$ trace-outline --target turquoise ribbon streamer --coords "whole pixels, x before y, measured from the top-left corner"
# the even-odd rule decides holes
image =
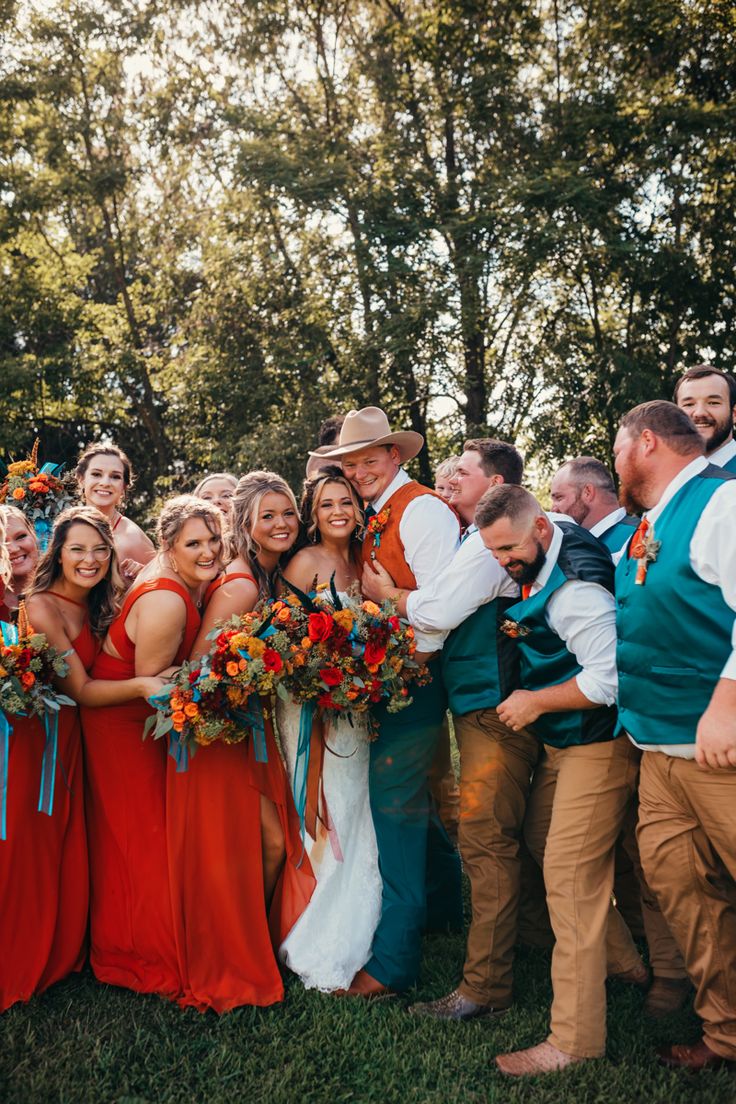
[[[42,517],[34,519],[34,529],[37,541],[41,552],[45,552],[48,546],[52,526],[48,519]]]
[[[19,638],[17,626],[11,623],[5,622],[0,622],[0,630],[2,634],[3,643],[7,646],[16,645],[19,643]]]
[[[307,791],[307,782],[309,769],[312,726],[316,707],[314,701],[304,701],[301,706],[299,732],[292,786],[292,790],[297,813],[299,817],[301,834],[303,840],[305,835],[305,818]]]
[[[254,697],[247,709],[238,709],[233,712],[234,718],[241,724],[251,729],[254,746],[256,762],[267,763],[268,759],[263,712],[261,701],[258,697]]]
[[[7,796],[9,752],[9,738],[12,733],[12,727],[4,713],[0,710],[0,840],[5,841],[7,837]]]
[[[179,738],[179,734],[172,729],[170,734],[168,755],[176,761],[176,773],[185,773],[189,768],[190,753],[188,747],[182,744]]]
[[[38,808],[38,812],[42,812],[49,816],[53,815],[53,807],[58,749],[58,733],[59,711],[55,710],[50,714],[46,711],[43,716],[46,736],[42,762],[41,779]]]

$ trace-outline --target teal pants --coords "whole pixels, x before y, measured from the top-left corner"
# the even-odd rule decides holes
[[[416,984],[421,960],[421,940],[424,930],[462,929],[461,869],[459,857],[444,829],[429,792],[428,777],[443,726],[447,702],[438,662],[431,664],[433,680],[428,686],[414,689],[412,705],[394,715],[378,709],[375,714],[380,726],[378,739],[371,745],[370,778],[370,799],[378,846],[379,866],[383,882],[381,918],[373,940],[372,955],[364,968],[374,979],[400,992]]]

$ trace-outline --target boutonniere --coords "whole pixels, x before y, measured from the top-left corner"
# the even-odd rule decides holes
[[[641,526],[633,538],[630,550],[630,556],[637,560],[635,585],[644,585],[645,583],[649,564],[656,562],[661,546],[661,541],[655,539],[654,529],[652,525]]]
[[[500,631],[513,639],[526,637],[532,632],[529,627],[518,622],[508,618],[499,624]]]
[[[375,552],[380,547],[381,535],[385,529],[390,515],[390,504],[372,516],[368,522],[366,528],[368,533],[371,534],[373,542],[371,552],[371,558],[375,560]]]

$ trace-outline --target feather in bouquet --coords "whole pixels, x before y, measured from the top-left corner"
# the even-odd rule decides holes
[[[7,466],[0,490],[0,503],[7,503],[18,507],[25,514],[34,530],[41,552],[46,550],[53,522],[57,515],[76,500],[76,484],[72,475],[63,472],[63,465],[45,464],[39,469],[38,462],[39,442],[37,438],[28,460],[13,462]]]
[[[46,738],[41,767],[41,783],[38,810],[52,816],[58,740],[58,717],[62,705],[76,705],[73,700],[55,689],[53,679],[66,677],[68,670],[66,656],[49,645],[45,635],[34,632],[27,619],[24,603],[20,602],[18,626],[0,621],[1,640],[0,645],[0,839],[6,839],[6,808],[8,779],[9,739],[13,729],[7,716],[39,716],[44,722]]]
[[[238,743],[253,735],[257,760],[265,762],[267,758],[262,700],[280,691],[281,680],[291,669],[292,648],[289,637],[281,629],[277,620],[278,610],[267,604],[221,624],[208,636],[213,642],[210,652],[197,661],[184,663],[175,676],[173,682],[151,701],[158,711],[146,720],[144,738],[152,730],[155,739],[169,734],[171,754],[177,759],[177,770],[187,770],[189,755],[199,746],[207,746],[218,740],[230,744]]]

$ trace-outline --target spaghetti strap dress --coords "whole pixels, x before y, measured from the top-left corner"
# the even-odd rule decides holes
[[[80,970],[85,962],[89,891],[87,843],[85,824],[83,764],[78,708],[64,705],[59,713],[58,740],[52,815],[38,811],[41,771],[45,742],[44,722],[38,718],[9,717],[12,730],[9,740],[6,839],[0,841],[0,1012],[19,1001],[26,1001],[71,973]],[[72,644],[86,670],[92,667],[98,645],[86,620]],[[48,592],[65,601],[73,601],[58,593]]]
[[[167,785],[167,826],[172,897],[179,969],[183,982],[182,1005],[222,1013],[242,1005],[268,1006],[283,999],[283,984],[274,951],[306,907],[315,885],[308,857],[302,853],[299,823],[271,724],[266,722],[267,763],[256,762],[252,739],[231,746],[218,741],[197,751],[185,772],[177,772],[175,762],[169,758]],[[286,843],[287,858],[267,917],[263,877],[260,809],[261,793],[276,805]],[[239,572],[216,579],[206,593],[206,602],[225,580],[251,577]]]
[[[90,858],[90,961],[97,980],[142,992],[152,992],[174,999],[181,992],[171,908],[166,835],[166,770],[167,748],[164,740],[142,739],[145,720],[154,710],[140,698],[114,707],[84,708],[82,714],[86,770],[86,801]],[[135,602],[144,594],[164,589],[179,594],[186,607],[186,630],[174,662],[179,663],[187,656],[199,630],[200,616],[186,588],[170,579],[156,579],[134,587],[127,595],[122,610],[110,628],[109,637],[121,658],[100,651],[91,673],[94,678],[121,681],[135,676],[135,647],[125,632],[125,622]]]

